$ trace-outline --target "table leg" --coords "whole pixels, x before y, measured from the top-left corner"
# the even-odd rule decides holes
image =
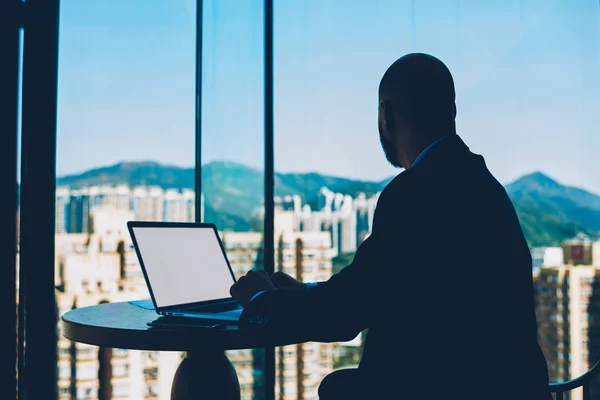
[[[240,388],[236,372],[232,364],[225,355],[224,351],[212,351],[188,353],[177,369],[174,379],[171,392],[171,400],[210,400],[214,399],[231,400],[240,400]]]

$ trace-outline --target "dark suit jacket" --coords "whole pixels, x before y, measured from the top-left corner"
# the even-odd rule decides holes
[[[372,235],[360,246],[352,263],[327,281],[306,293],[275,291],[265,292],[249,304],[241,318],[248,323],[263,321],[270,332],[294,333],[304,340],[329,342],[350,340],[361,331],[369,329],[359,370],[370,395],[380,395],[386,398],[447,399],[549,399],[547,364],[537,342],[537,328],[534,304],[531,257],[513,206],[503,187],[490,173],[482,157],[472,153],[458,136],[451,136],[440,142],[427,153],[420,164],[399,174],[382,192],[376,209]]]

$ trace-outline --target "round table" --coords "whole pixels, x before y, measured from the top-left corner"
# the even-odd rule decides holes
[[[229,329],[183,328],[151,328],[146,324],[157,319],[159,315],[153,310],[145,309],[127,302],[101,304],[72,310],[62,315],[61,333],[64,337],[73,341],[104,347],[153,351],[183,351],[188,352],[176,371],[171,391],[171,400],[225,399],[240,400],[239,382],[233,366],[225,355],[225,350],[249,349],[300,343],[292,338],[274,338],[257,330],[250,330],[237,328]]]

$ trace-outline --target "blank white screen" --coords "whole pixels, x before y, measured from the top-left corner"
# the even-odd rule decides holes
[[[209,228],[139,227],[134,227],[133,230],[139,250],[157,306],[161,307],[226,298],[230,298],[229,289],[234,282],[214,230]]]

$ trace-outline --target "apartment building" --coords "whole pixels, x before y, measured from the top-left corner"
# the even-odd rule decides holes
[[[154,352],[119,349],[108,349],[72,342],[59,335],[58,346],[58,383],[59,399],[67,399],[90,400],[100,398],[143,400],[169,398],[173,377],[182,357],[180,352]],[[56,236],[56,268],[55,281],[57,289],[56,296],[58,316],[72,309],[108,302],[130,301],[149,297],[144,281],[135,275],[131,277],[127,275],[133,267],[133,260],[137,261],[130,244],[126,244],[126,238],[112,235],[63,234]]]
[[[540,345],[544,351],[548,365],[550,381],[556,382],[569,380],[587,372],[600,357],[600,331],[599,327],[600,309],[600,267],[591,265],[542,266],[536,280],[536,308],[538,324],[538,336]],[[570,392],[571,400],[579,400],[583,398],[581,388]]]
[[[280,400],[318,400],[318,384],[333,368],[333,348],[331,343],[306,343],[297,345],[284,346],[276,349],[276,398]],[[280,218],[276,218],[275,266],[277,270],[283,271],[298,279],[306,282],[327,280],[332,275],[331,254],[331,236],[326,232],[295,232],[287,228],[292,221],[285,218],[286,213],[278,213]],[[258,232],[226,232],[221,234],[235,276],[241,276],[255,266],[262,267],[262,259],[261,248],[263,235]],[[253,370],[255,357],[260,357],[257,351],[245,350],[227,353],[236,369],[241,387],[242,399],[252,399],[253,392],[261,389],[260,374]]]

